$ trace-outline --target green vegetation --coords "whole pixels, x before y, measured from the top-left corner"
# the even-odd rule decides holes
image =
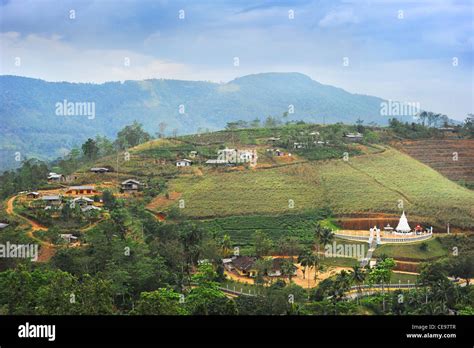
[[[259,230],[263,232],[274,242],[276,242],[283,237],[290,236],[297,237],[302,243],[307,244],[312,243],[314,239],[314,228],[318,220],[322,219],[328,216],[329,212],[325,210],[320,210],[313,213],[299,214],[287,214],[275,216],[255,215],[239,216],[227,217],[201,221],[202,228],[213,234],[221,236],[225,234],[229,235],[232,241],[234,246],[246,246],[253,245],[254,231]]]
[[[436,259],[448,255],[448,249],[444,247],[441,240],[445,238],[436,237],[427,241],[408,244],[385,244],[376,248],[373,255],[376,257],[383,255],[397,259],[403,260],[424,261]]]
[[[391,148],[387,148],[385,152],[368,156],[353,157],[346,161],[313,162],[263,170],[250,170],[234,172],[216,172],[210,171],[201,176],[183,176],[172,179],[169,183],[170,190],[182,193],[187,206],[181,212],[190,217],[210,217],[253,214],[283,214],[295,211],[308,211],[328,207],[336,214],[344,214],[362,212],[386,212],[399,213],[399,199],[404,202],[404,209],[413,215],[421,216],[423,220],[436,226],[444,226],[446,221],[461,227],[471,227],[474,221],[470,207],[474,205],[474,192],[457,185],[430,168]],[[294,208],[289,208],[289,200],[294,200]]]

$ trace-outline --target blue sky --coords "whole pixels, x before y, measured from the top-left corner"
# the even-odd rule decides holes
[[[437,111],[458,119],[473,111],[474,52],[473,1],[436,0],[416,1],[397,0],[321,1],[294,0],[290,1],[203,0],[185,1],[120,1],[104,0],[58,1],[39,0],[29,1],[0,0],[0,25],[1,52],[0,73],[41,78],[50,81],[96,82],[152,78],[168,78],[225,82],[246,74],[275,71],[302,72],[320,82],[340,87],[352,92],[374,95],[388,99],[420,103],[422,109]],[[240,66],[234,66],[234,57],[239,57]],[[21,65],[15,65],[17,56],[21,59]],[[179,18],[180,10],[184,10],[184,19]],[[289,18],[289,11],[294,11],[294,19]],[[75,19],[70,18],[71,10],[75,11]],[[342,64],[347,57],[349,66]]]

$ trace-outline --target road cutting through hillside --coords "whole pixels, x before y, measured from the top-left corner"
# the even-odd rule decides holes
[[[47,262],[54,255],[55,251],[55,245],[51,243],[42,240],[34,235],[34,231],[47,231],[48,229],[47,227],[43,226],[35,221],[18,214],[14,212],[14,202],[17,196],[12,196],[7,202],[6,213],[11,216],[18,218],[28,223],[32,228],[27,232],[27,236],[36,241],[41,245],[40,252],[38,258],[38,262]]]

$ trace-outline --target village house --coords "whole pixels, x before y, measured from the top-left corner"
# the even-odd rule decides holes
[[[36,199],[40,197],[40,193],[32,191],[33,192],[28,192],[26,195],[27,199],[32,200],[32,199]]]
[[[186,167],[191,166],[192,162],[192,161],[187,159],[183,159],[181,160],[177,160],[176,162],[176,166],[179,167]]]
[[[100,167],[94,168],[96,167],[92,168],[91,167],[90,171],[97,174],[101,174],[109,172],[109,169],[108,168]]]
[[[294,142],[293,147],[295,149],[301,149],[306,148],[306,145],[303,143]]]
[[[237,256],[232,259],[232,269],[234,269],[240,276],[254,277],[257,275],[257,271],[255,267],[255,263],[257,259],[256,257],[242,256]]]
[[[9,226],[9,224],[5,223],[0,223],[0,229],[3,229]]]
[[[80,196],[80,197],[75,198],[71,201],[70,206],[70,208],[74,209],[76,205],[76,204],[82,208],[86,206],[91,205],[94,203],[94,200],[84,196]]]
[[[53,172],[51,172],[48,174],[47,181],[51,183],[56,182],[64,182],[66,181],[66,177],[64,175],[55,173]]]
[[[279,277],[283,275],[282,271],[282,267],[283,263],[288,259],[282,258],[274,258],[272,261],[272,265],[271,269],[267,271],[267,276],[272,277]],[[293,277],[294,276],[297,274],[296,269],[293,273]]]
[[[87,205],[82,207],[81,206],[81,210],[82,212],[95,211],[101,211],[102,209],[98,207],[91,205]]]
[[[72,234],[61,234],[59,235],[61,239],[65,240],[67,243],[71,243],[71,241],[77,241],[78,237],[77,237]]]
[[[73,186],[69,187],[66,191],[66,194],[71,195],[95,195],[100,193],[99,191],[95,190],[95,187],[93,186],[88,185],[84,186]]]
[[[45,202],[47,206],[57,206],[61,205],[62,201],[62,197],[59,195],[47,195],[49,196],[44,196],[41,198],[43,202]]]
[[[358,133],[348,133],[343,136],[349,140],[349,141],[356,142],[361,141],[363,139],[363,135],[361,133],[357,132]]]
[[[134,193],[139,191],[142,185],[139,181],[132,179],[127,179],[121,183],[121,191],[124,193]]]

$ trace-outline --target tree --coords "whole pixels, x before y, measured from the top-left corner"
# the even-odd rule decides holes
[[[213,269],[212,265],[208,264],[203,264],[198,267],[198,270],[192,278],[192,282],[196,285],[190,292],[186,299],[186,306],[191,314],[196,315],[230,315],[237,314],[236,306],[234,301],[227,298],[223,291],[219,290],[219,283],[215,282],[217,278],[217,274]]]
[[[463,130],[469,138],[474,138],[474,114],[468,114],[465,120],[464,119]]]
[[[115,142],[119,149],[121,150],[136,146],[142,143],[149,141],[151,137],[148,133],[144,131],[142,125],[135,120],[132,125],[128,125],[118,132],[116,141]]]
[[[95,139],[96,144],[99,150],[98,153],[98,157],[102,157],[113,154],[114,152],[114,146],[112,141],[111,141],[106,137],[97,135]]]
[[[135,314],[142,315],[185,315],[187,312],[184,306],[180,301],[182,295],[170,289],[160,288],[151,292],[143,292],[140,294],[140,298],[134,311]]]
[[[451,259],[449,270],[449,274],[455,277],[459,277],[465,279],[467,286],[471,285],[470,284],[470,279],[474,277],[474,253],[470,253],[462,256],[458,256]]]
[[[361,286],[365,279],[366,275],[366,274],[363,268],[358,265],[354,266],[353,267],[351,273],[350,271],[351,281],[355,284],[356,284],[358,288],[358,293],[360,297],[361,291]],[[358,298],[358,303],[359,301],[359,296]]]
[[[89,138],[82,146],[82,150],[85,157],[89,160],[96,159],[99,152],[99,148],[98,148],[96,143],[94,139]]]
[[[258,259],[255,263],[255,268],[257,273],[256,276],[255,280],[255,284],[260,285],[265,285],[266,281],[265,277],[272,268],[273,264],[273,260],[270,258],[265,258],[261,259]]]
[[[283,255],[287,255],[293,257],[294,255],[298,255],[300,253],[301,249],[298,238],[293,236],[285,236],[279,240],[278,246],[279,252]]]
[[[167,126],[167,123],[163,122],[161,122],[160,121],[159,126],[160,137],[163,137]]]
[[[360,119],[360,116],[356,121],[356,126],[357,132],[362,133],[364,133],[365,129],[364,125],[363,127],[364,120]]]
[[[255,254],[257,257],[261,257],[269,254],[272,248],[273,243],[272,243],[271,239],[269,239],[263,231],[259,230],[258,229],[255,233],[254,238],[254,242]]]
[[[286,259],[282,262],[281,267],[281,274],[289,278],[288,279],[289,284],[291,284],[292,278],[294,275],[297,269],[292,260],[290,259]]]
[[[104,206],[109,209],[113,209],[116,205],[116,201],[115,197],[111,191],[109,190],[104,190],[102,194],[102,198]]]
[[[250,126],[253,128],[259,128],[260,126],[260,120],[259,118],[255,118],[255,119],[251,121]]]
[[[232,251],[232,243],[229,235],[225,234],[222,239],[220,244],[223,257],[226,257],[230,255]]]
[[[191,271],[191,267],[197,264],[201,250],[200,249],[200,244],[202,240],[203,236],[203,231],[196,224],[187,222],[179,225],[180,230],[180,234],[179,238],[182,244],[186,260],[186,272],[189,276]]]
[[[370,284],[380,284],[381,282],[382,287],[383,309],[385,313],[385,284],[390,282],[391,276],[392,271],[395,266],[395,261],[391,258],[387,258],[383,260],[378,262],[376,266],[370,271],[368,280]]]
[[[323,226],[319,239],[320,243],[325,246],[326,245],[330,244],[334,239],[334,234],[331,229],[324,227]]]
[[[302,271],[303,275],[303,279],[305,279],[306,270],[308,269],[310,263],[310,259],[312,255],[312,253],[310,250],[306,250],[306,251],[299,255],[298,258],[298,263],[303,267]]]

